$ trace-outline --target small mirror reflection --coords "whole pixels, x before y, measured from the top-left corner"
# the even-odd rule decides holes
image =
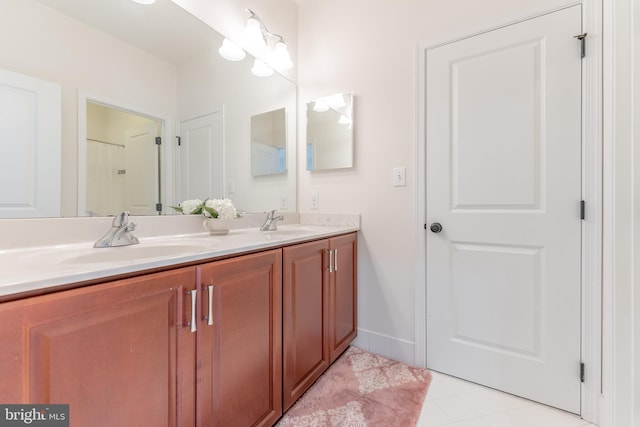
[[[307,170],[322,170],[346,168],[353,167],[353,97],[351,93],[340,93],[311,101],[307,105]]]
[[[279,174],[286,174],[286,116],[284,107],[276,110],[257,115],[251,116],[251,170],[252,176],[257,176]]]

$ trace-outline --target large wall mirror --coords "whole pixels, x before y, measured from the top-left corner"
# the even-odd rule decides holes
[[[138,212],[155,215],[155,204],[160,201],[163,206],[161,213],[173,213],[168,206],[189,198],[230,197],[238,209],[250,212],[261,212],[276,208],[293,211],[296,207],[295,139],[296,86],[280,74],[260,78],[251,74],[252,59],[248,57],[240,62],[226,61],[217,54],[223,39],[218,32],[191,15],[170,0],[158,0],[152,5],[142,5],[129,0],[5,0],[0,3],[0,24],[10,37],[0,38],[0,68],[57,84],[61,89],[61,164],[60,217],[116,214],[128,196],[113,193],[110,198],[118,201],[111,206],[93,188],[101,188],[105,180],[95,176],[99,170],[115,170],[115,181],[137,171],[157,181],[145,189],[160,188],[153,204],[150,197]],[[280,109],[286,112],[286,152],[284,173],[256,176],[251,173],[250,118],[261,113]],[[96,118],[96,107],[100,105],[152,119],[153,132],[162,137],[162,145],[151,154],[131,151],[124,161],[137,162],[136,158],[144,158],[145,164],[131,163],[115,167],[106,163],[123,154],[127,132],[145,127],[132,126],[116,135],[97,135],[106,128]],[[178,138],[202,117],[214,117],[218,140],[208,142],[217,151],[210,156],[220,162],[198,167],[202,175],[190,170],[185,144],[178,144]],[[186,180],[187,175],[201,193],[215,187],[216,194],[192,194]],[[197,186],[214,176],[222,178],[222,182]]]

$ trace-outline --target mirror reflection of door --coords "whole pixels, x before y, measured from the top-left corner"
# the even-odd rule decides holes
[[[214,112],[198,117],[180,121],[180,141],[178,149],[179,166],[178,175],[178,201],[193,199],[224,198],[224,165],[222,108]]]
[[[114,215],[125,210],[134,215],[148,215],[157,214],[156,204],[160,202],[159,147],[156,143],[156,137],[160,137],[162,125],[161,121],[94,102],[87,102],[87,132],[86,153],[87,159],[86,194],[86,213],[91,216]]]

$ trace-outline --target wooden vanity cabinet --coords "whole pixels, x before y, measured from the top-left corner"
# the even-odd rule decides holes
[[[185,292],[195,285],[195,268],[185,268],[0,304],[0,368],[1,376],[0,399],[1,403],[70,404],[70,426],[85,426],[106,427],[131,425],[155,427],[163,426],[192,425],[193,413],[182,410],[181,402],[192,399],[195,388],[195,376],[187,369],[195,359],[195,337],[182,327],[186,307]]]
[[[278,249],[197,266],[201,297],[197,344],[197,395],[196,399],[197,427],[219,426],[224,427],[271,426],[282,416],[282,251]]]
[[[0,404],[70,404],[71,427],[147,426],[151,427],[272,426],[288,409],[346,348],[356,335],[356,237],[356,233],[155,273],[0,304]]]
[[[283,248],[283,359],[283,404],[284,410],[288,409],[313,383],[329,367],[329,272],[327,266],[329,240],[321,240]]]
[[[356,232],[327,239],[285,247],[283,251],[283,349],[283,405],[285,411],[306,391],[349,345],[357,335],[357,239]]]
[[[351,233],[329,239],[329,251],[333,253],[333,264],[330,269],[329,300],[329,343],[330,363],[334,362],[347,348],[357,335],[357,233]]]

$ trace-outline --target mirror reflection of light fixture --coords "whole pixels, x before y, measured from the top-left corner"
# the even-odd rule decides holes
[[[240,61],[246,57],[245,51],[236,44],[229,40],[225,38],[222,45],[219,49],[220,55],[224,58],[231,61]]]
[[[251,70],[252,74],[259,77],[266,77],[271,76],[274,72],[274,70],[262,61],[258,59],[255,59],[254,64]]]
[[[329,110],[329,105],[326,101],[325,98],[319,98],[321,99],[317,99],[314,103],[313,110],[317,112],[324,112]]]
[[[337,94],[329,97],[328,97],[326,101],[331,108],[338,109],[345,107],[346,105],[345,99],[343,94]]]
[[[351,119],[345,115],[344,114],[340,116],[338,123],[342,125],[350,125],[351,123]]]
[[[293,66],[288,49],[286,40],[280,35],[270,32],[266,27],[262,20],[251,9],[245,9],[250,15],[248,19],[242,37],[243,45],[249,50],[255,52],[261,59],[256,61],[252,69],[252,73],[257,76],[266,77],[272,75],[275,68],[281,71],[291,69]],[[238,52],[231,52],[229,46],[232,42],[225,39],[219,51],[220,55],[226,59],[234,61],[243,59]],[[277,38],[272,54],[267,51],[267,41],[271,38]],[[243,50],[238,46],[236,45],[238,50]]]

